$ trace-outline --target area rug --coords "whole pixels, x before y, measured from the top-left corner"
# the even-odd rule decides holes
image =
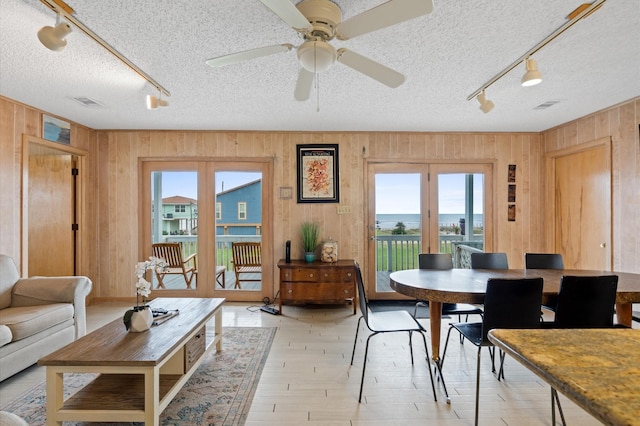
[[[211,425],[232,426],[244,424],[262,371],[275,335],[276,328],[223,327],[222,350],[219,352],[211,351],[193,375],[160,416],[160,425]],[[13,401],[1,406],[0,410],[11,412],[23,418],[30,426],[46,425],[45,383],[42,382]],[[71,393],[92,379],[96,375],[75,373],[65,376],[65,393]],[[73,425],[94,425],[98,423],[64,422],[64,426]],[[141,423],[101,423],[107,425],[132,424],[136,425]]]

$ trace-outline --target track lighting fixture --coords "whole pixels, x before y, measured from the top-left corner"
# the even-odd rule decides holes
[[[541,72],[537,69],[536,61],[530,57],[582,19],[588,16],[601,7],[606,0],[596,0],[589,4],[583,4],[570,13],[567,17],[569,20],[511,64],[468,96],[467,100],[477,98],[481,105],[480,109],[487,114],[494,106],[492,102],[485,100],[484,91],[489,87],[524,61],[527,70],[521,81],[522,86],[531,86],[542,82]]]
[[[480,105],[479,109],[485,113],[489,112],[494,108],[494,104],[491,100],[487,100],[485,94],[484,90],[479,94],[477,95],[477,99],[480,104]]]
[[[62,0],[39,0],[46,6],[56,13],[58,20],[62,17],[65,21],[60,22],[54,27],[45,27],[38,31],[38,37],[44,46],[52,50],[57,51],[62,50],[66,45],[66,39],[63,38],[72,31],[70,23],[83,33],[100,45],[159,91],[161,95],[170,96],[170,92],[162,86],[99,36],[75,17],[75,11],[67,4]],[[156,101],[151,101],[147,98],[147,104],[155,104],[156,106],[167,106],[168,102],[164,100],[153,97]]]
[[[161,93],[158,97],[151,95],[147,95],[146,100],[146,105],[147,109],[155,109],[159,107],[164,107],[168,106],[168,101],[161,99]]]
[[[66,22],[59,22],[55,27],[47,26],[40,29],[37,34],[39,40],[44,46],[53,51],[60,51],[66,46],[67,42],[65,38],[72,30],[71,26]]]
[[[529,58],[525,60],[526,72],[523,76],[521,80],[521,86],[528,87],[539,84],[542,80],[541,72],[537,69],[537,65],[534,59]]]

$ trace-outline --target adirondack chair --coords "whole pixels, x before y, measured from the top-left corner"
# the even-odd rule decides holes
[[[163,280],[166,275],[174,274],[183,276],[185,280],[187,289],[191,289],[191,284],[195,277],[197,282],[197,253],[193,253],[184,260],[180,243],[154,243],[152,246],[153,256],[164,259],[169,265],[164,272],[155,272],[158,282],[157,288],[166,288]]]
[[[261,275],[262,271],[261,264],[261,243],[251,242],[232,242],[232,261],[236,279],[234,286],[236,288],[241,289],[241,281],[248,282],[258,282],[262,281]],[[260,278],[241,278],[241,274],[260,274]]]

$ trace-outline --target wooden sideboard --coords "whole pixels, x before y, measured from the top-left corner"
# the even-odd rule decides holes
[[[277,265],[280,271],[279,309],[282,314],[282,303],[343,303],[349,300],[353,306],[353,313],[356,314],[356,283],[355,279],[356,273],[354,260],[340,260],[330,263],[316,261],[308,263],[303,260],[292,260],[288,263],[281,259]]]

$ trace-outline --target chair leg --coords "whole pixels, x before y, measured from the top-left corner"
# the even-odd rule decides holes
[[[562,426],[566,426],[565,418],[562,409],[557,391],[557,390],[552,387],[551,388],[551,392],[552,414],[552,425],[555,426],[556,422],[555,409],[555,405],[557,401],[558,410],[561,418]]]
[[[479,399],[480,377],[480,372],[481,350],[481,346],[478,347],[477,357],[477,361],[476,384],[476,391],[475,414],[475,426],[479,425],[478,424],[479,410]]]
[[[414,361],[412,343],[412,331],[410,331],[408,332],[409,336],[409,344],[411,359],[411,364],[414,365]]]
[[[361,381],[359,396],[358,402],[360,403],[361,401],[362,394],[365,375],[366,367],[368,352],[369,342],[372,336],[373,337],[376,333],[372,333],[367,339],[364,357],[363,367]]]
[[[429,372],[432,386],[432,390],[434,398],[434,402],[435,400],[437,403],[437,399],[435,387],[433,375],[430,368],[429,359],[430,359],[426,340],[424,333],[420,333],[422,336],[423,341],[426,355],[427,363],[427,368]],[[446,386],[444,385],[444,381],[443,379],[443,384],[445,391],[447,395],[447,401],[449,401],[448,395],[446,390]]]
[[[500,366],[497,378],[499,382],[502,379],[500,378],[504,379],[504,360],[506,355],[504,351],[500,350],[499,352]]]
[[[359,316],[361,317],[358,319],[356,332],[355,336],[354,343],[351,360],[351,365],[353,365],[354,356],[357,342],[357,339],[360,327],[361,320],[363,319],[363,316]]]

